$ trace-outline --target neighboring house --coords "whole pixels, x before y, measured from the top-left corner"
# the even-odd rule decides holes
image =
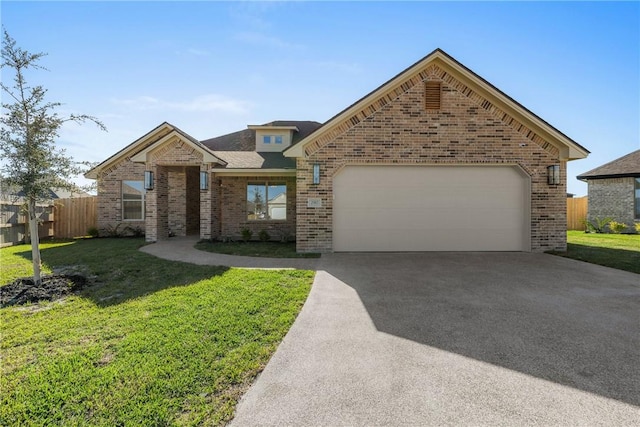
[[[626,223],[629,228],[628,231],[634,231],[634,222],[640,222],[640,149],[592,170],[577,176],[577,178],[588,183],[588,220],[593,222],[595,218],[603,219],[609,217],[616,221]]]
[[[196,234],[204,239],[239,238],[242,228],[250,229],[255,237],[264,228],[272,236],[295,236],[298,252],[360,251],[529,251],[564,250],[566,246],[566,161],[587,157],[588,151],[442,51],[436,50],[324,123],[283,121],[251,126],[244,130],[200,142],[169,123],[163,123],[89,171],[85,176],[98,180],[99,228],[125,221],[145,228],[148,242],[174,235]]]

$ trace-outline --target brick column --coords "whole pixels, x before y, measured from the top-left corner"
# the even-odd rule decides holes
[[[157,180],[158,178],[157,167],[151,167],[147,170],[151,170],[154,174],[154,189],[145,191],[145,240],[148,242],[156,242],[158,237],[157,230],[157,199],[158,189]]]
[[[209,183],[208,190],[204,191],[200,191],[200,239],[213,239],[212,228],[212,202],[213,182],[213,178],[210,172],[208,176]],[[200,172],[209,172],[209,166],[205,164],[200,164]]]
[[[157,219],[156,223],[157,231],[157,239],[165,239],[169,237],[168,223],[169,217],[168,218],[169,204],[169,180],[167,167],[157,166],[157,173],[156,183],[157,193]]]

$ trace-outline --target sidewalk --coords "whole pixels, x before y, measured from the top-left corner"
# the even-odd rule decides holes
[[[315,270],[319,263],[320,258],[272,258],[237,256],[213,253],[195,249],[194,246],[199,240],[197,236],[190,236],[186,237],[174,237],[144,246],[140,250],[148,254],[164,259],[189,263],[200,265],[220,265],[232,267],[263,269],[298,269]]]

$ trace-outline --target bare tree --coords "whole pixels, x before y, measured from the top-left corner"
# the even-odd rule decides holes
[[[36,202],[50,198],[50,188],[73,189],[72,178],[83,171],[82,164],[76,162],[61,149],[54,147],[61,125],[69,121],[80,123],[91,121],[101,129],[106,130],[105,126],[97,118],[86,115],[71,115],[62,118],[54,111],[62,105],[57,102],[49,102],[45,100],[47,90],[40,86],[29,86],[25,78],[25,72],[32,69],[47,70],[38,63],[45,53],[30,53],[16,46],[15,42],[4,28],[1,53],[3,74],[3,81],[0,85],[3,93],[2,110],[0,118],[0,152],[2,156],[0,167],[0,176],[4,187],[20,189],[26,202],[28,214],[35,285],[41,282],[40,274],[41,266],[39,246],[38,219],[36,212]],[[8,74],[13,74],[13,86],[6,85]]]

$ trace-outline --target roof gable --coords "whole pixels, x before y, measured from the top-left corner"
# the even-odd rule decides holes
[[[284,151],[284,155],[290,157],[302,157],[311,155],[340,135],[346,132],[390,103],[414,86],[431,78],[436,78],[444,81],[506,124],[560,159],[569,160],[587,157],[589,151],[537,116],[450,56],[440,49],[436,49],[428,55],[327,121],[322,127],[295,145]]]
[[[199,141],[178,128],[167,122],[164,122],[159,125],[141,137],[137,139],[101,163],[86,172],[84,176],[90,179],[97,179],[100,173],[113,167],[125,160],[131,159],[142,151],[148,150],[160,143],[166,142],[166,138],[170,138],[173,136],[177,136],[195,147],[200,151],[206,151],[210,156],[214,156],[209,149],[202,145]]]
[[[134,162],[139,162],[143,163],[147,161],[148,154],[155,152],[163,146],[167,144],[176,142],[183,143],[202,155],[202,161],[206,163],[210,163],[227,164],[225,162],[215,155],[212,151],[195,139],[176,128],[166,135],[145,147],[144,149],[138,152],[129,159]]]
[[[600,179],[616,177],[635,176],[640,177],[640,150],[637,150],[628,154],[603,165],[577,176],[577,178],[581,180],[594,179]]]

